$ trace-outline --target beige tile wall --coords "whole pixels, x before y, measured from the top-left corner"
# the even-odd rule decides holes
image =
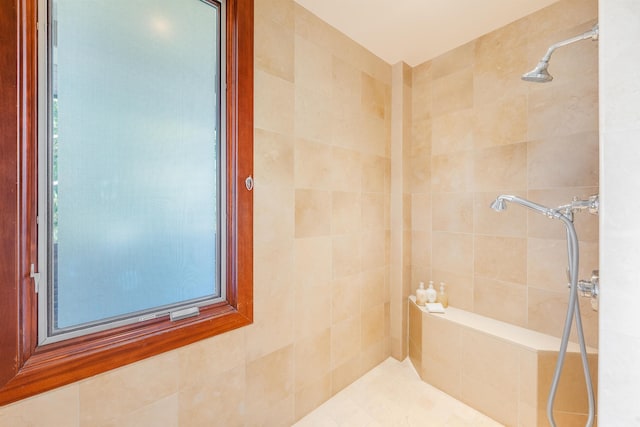
[[[392,67],[289,0],[256,0],[255,157],[254,325],[1,408],[0,425],[23,426],[150,425],[181,426],[219,423],[226,426],[289,425],[391,354],[392,318],[398,358],[406,355],[406,296],[419,280],[447,281],[451,304],[557,335],[564,308],[563,292],[554,283],[563,281],[562,229],[514,207],[498,217],[485,206],[500,192],[519,193],[552,205],[597,191],[597,97],[595,48],[587,42],[556,52],[551,69],[558,79],[550,86],[530,86],[517,77],[532,66],[550,43],[588,29],[597,14],[595,0],[565,1],[412,69],[402,64],[400,86],[392,85]],[[398,190],[401,213],[393,227],[400,234],[399,281],[391,280],[391,89],[401,92],[401,117],[393,117],[400,127],[401,184]],[[595,219],[580,217],[577,221],[582,239],[582,278],[597,265],[598,234]],[[590,343],[597,343],[596,316],[585,307]],[[391,295],[396,295],[398,317],[391,317]],[[509,257],[508,269],[498,262],[500,253]]]
[[[566,248],[563,224],[513,205],[500,215],[488,207],[498,194],[514,194],[552,206],[568,203],[573,196],[587,196],[598,192],[598,44],[586,41],[559,49],[553,55],[549,69],[555,80],[546,84],[524,83],[519,77],[534,66],[551,44],[588,30],[597,20],[597,0],[564,0],[471,42],[413,69],[412,218],[412,287],[416,288],[419,281],[447,282],[451,305],[556,336],[561,334],[568,296],[565,286]],[[598,266],[598,217],[580,213],[575,220],[580,240],[581,258],[580,278],[588,279]],[[586,299],[581,304],[588,343],[594,346],[598,343],[597,316]]]
[[[255,0],[255,128],[254,321],[253,325],[4,407],[0,407],[0,426],[136,426],[288,426],[390,355],[390,322],[389,249],[391,67],[290,0]]]

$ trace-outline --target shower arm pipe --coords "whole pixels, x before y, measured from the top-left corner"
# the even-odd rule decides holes
[[[593,41],[598,40],[599,34],[599,27],[597,23],[592,29],[580,35],[558,42],[550,46],[543,58],[539,61],[542,62],[548,63],[553,52],[557,49],[564,46],[583,40],[592,39]]]

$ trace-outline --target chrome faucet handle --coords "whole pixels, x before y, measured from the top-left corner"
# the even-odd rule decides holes
[[[599,195],[597,194],[589,197],[588,200],[589,201],[588,212],[592,214],[598,214],[599,212]],[[598,270],[594,270],[594,274],[598,272]]]
[[[585,280],[580,280],[577,285],[578,291],[581,296],[591,298],[591,306],[594,311],[598,311],[599,301],[598,303],[599,287],[599,270],[593,270],[591,279],[589,281]]]

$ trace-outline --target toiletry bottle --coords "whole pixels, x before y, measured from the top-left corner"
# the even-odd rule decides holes
[[[427,291],[424,287],[424,282],[419,282],[419,287],[416,291],[416,304],[419,306],[424,306],[427,300]]]
[[[433,281],[430,281],[428,289],[426,291],[427,301],[428,303],[432,303],[436,302],[437,297],[437,293],[433,286]]]
[[[437,296],[438,302],[440,302],[444,308],[448,307],[448,296],[446,292],[445,291],[445,284],[442,282],[440,282],[440,291]]]

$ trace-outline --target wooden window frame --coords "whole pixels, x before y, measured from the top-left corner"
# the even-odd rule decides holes
[[[43,346],[37,345],[37,297],[30,273],[30,264],[37,264],[37,228],[36,224],[37,200],[37,0],[2,0],[0,6],[0,152],[0,406],[219,334],[252,323],[253,317],[253,208],[252,193],[245,186],[245,179],[253,174],[253,0],[227,0],[226,34],[227,172],[227,292],[226,301],[202,308],[200,316],[173,322],[166,318],[155,319]]]

